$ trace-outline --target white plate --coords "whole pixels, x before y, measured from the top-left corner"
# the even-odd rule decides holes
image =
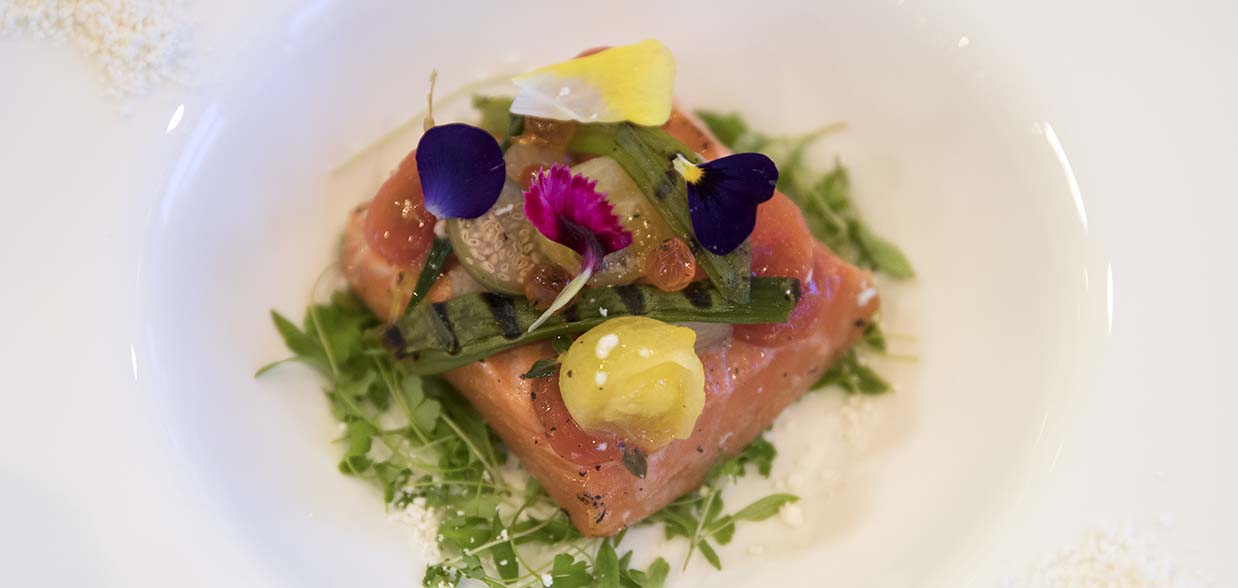
[[[337,178],[329,168],[421,106],[428,70],[438,67],[444,89],[487,75],[565,57],[584,47],[658,37],[677,53],[679,96],[691,105],[743,111],[761,128],[787,133],[838,119],[850,125],[818,155],[840,154],[850,167],[858,200],[872,223],[908,250],[922,277],[891,288],[887,311],[896,331],[915,334],[916,364],[896,366],[900,390],[879,402],[879,427],[838,486],[809,488],[803,508],[812,524],[790,529],[773,522],[741,532],[720,576],[697,564],[679,586],[709,581],[740,587],[818,579],[842,586],[992,586],[1089,530],[1127,523],[1157,530],[1161,550],[1222,585],[1238,581],[1233,561],[1238,483],[1229,453],[1238,439],[1224,420],[1238,405],[1221,373],[1238,317],[1229,302],[1235,290],[1232,169],[1238,138],[1229,105],[1237,102],[1231,5],[1199,3],[1192,9],[1045,3],[1021,7],[971,3],[762,4],[727,2],[695,7],[630,2],[621,9],[544,3],[449,7],[316,2],[254,14],[237,1],[204,11],[205,83],[194,92],[169,92],[136,104],[129,119],[95,98],[85,68],[43,45],[9,43],[16,60],[0,64],[0,73],[15,82],[0,116],[0,169],[6,179],[2,261],[12,334],[4,345],[10,418],[0,459],[8,574],[40,584],[411,585],[423,564],[406,531],[387,522],[371,488],[336,474],[331,422],[313,378],[291,369],[254,382],[253,368],[281,354],[266,309],[300,313],[311,281],[327,262],[345,210],[363,199],[406,145],[396,145]],[[836,400],[813,396],[775,432],[786,452],[776,478],[793,474],[797,451],[838,440],[813,433],[814,409],[828,420]],[[184,118],[172,129],[168,118],[183,103]]]

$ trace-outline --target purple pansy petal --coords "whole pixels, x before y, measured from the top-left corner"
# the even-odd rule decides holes
[[[772,160],[760,153],[740,153],[723,157],[697,166],[703,172],[698,181],[687,183],[689,211],[696,237],[704,248],[714,254],[723,255],[730,253],[748,239],[755,227],[758,205],[772,198],[777,183],[778,171]]]
[[[697,239],[705,249],[717,255],[726,255],[740,246],[751,234],[755,227],[758,202],[739,206],[725,206],[715,198],[690,183],[687,187],[689,211],[695,235]]]
[[[477,218],[491,208],[502,190],[506,177],[506,169],[501,149],[495,138],[482,129],[468,125],[456,123],[432,127],[423,134],[416,152],[417,167],[424,194],[426,209],[438,218]]]
[[[594,264],[595,271],[601,262],[601,256],[627,247],[632,241],[632,234],[622,227],[605,195],[596,192],[596,182],[581,174],[573,175],[567,166],[556,164],[551,167],[538,170],[524,194],[526,215],[534,226],[546,237],[570,248]]]

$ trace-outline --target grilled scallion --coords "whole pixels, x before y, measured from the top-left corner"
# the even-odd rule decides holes
[[[778,323],[787,321],[800,296],[798,280],[782,278],[752,278],[750,302],[737,304],[725,298],[718,290],[703,283],[695,283],[681,292],[667,293],[650,286],[636,285],[584,289],[573,304],[531,333],[526,330],[541,314],[527,299],[492,293],[467,294],[444,302],[422,305],[395,324],[382,329],[384,345],[397,357],[405,361],[409,371],[418,374],[439,373],[531,342],[580,333],[616,316],[641,315],[668,322],[712,322],[736,324]]]
[[[412,312],[426,296],[430,289],[441,274],[445,261],[452,251],[452,245],[449,240],[436,237],[433,241],[431,248],[409,301],[408,305],[405,310],[406,314]]]
[[[672,162],[680,153],[699,163],[693,151],[660,128],[635,126],[627,123],[580,125],[567,149],[571,152],[610,156],[622,166],[677,235],[690,245],[697,260],[719,292],[727,299],[738,304],[748,301],[750,284],[750,251],[746,243],[727,255],[715,255],[701,247],[694,234],[688,207],[686,188],[682,177],[674,170]]]

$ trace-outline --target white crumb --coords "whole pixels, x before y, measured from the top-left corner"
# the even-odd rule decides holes
[[[839,411],[843,426],[842,433],[843,437],[853,448],[862,449],[866,447],[870,437],[877,428],[876,424],[880,417],[877,407],[877,402],[872,396],[861,394],[853,394],[848,396],[847,401]]]
[[[428,561],[437,561],[442,557],[436,539],[436,535],[440,522],[434,512],[427,507],[425,497],[415,497],[401,508],[393,504],[388,518],[407,526],[412,532],[412,538],[419,548],[424,550]]]
[[[0,4],[0,37],[28,37],[38,40],[67,41],[95,62],[107,94],[117,97],[139,96],[147,93],[155,86],[176,80],[190,53],[192,29],[187,20],[187,2],[183,0],[2,0]]]
[[[595,351],[596,357],[601,360],[606,359],[613,350],[619,344],[619,338],[617,334],[612,333],[605,335],[598,340]]]
[[[788,503],[782,507],[779,514],[784,522],[789,526],[795,528],[801,527],[804,522],[804,516],[801,508],[798,504]]]
[[[1039,562],[1022,578],[1006,580],[1003,588],[1202,588],[1211,584],[1198,575],[1186,571],[1181,564],[1167,557],[1155,536],[1137,532],[1132,524],[1121,528],[1092,530],[1084,533],[1076,543]]]
[[[876,296],[877,292],[876,288],[871,286],[859,292],[856,301],[859,306],[865,306]]]

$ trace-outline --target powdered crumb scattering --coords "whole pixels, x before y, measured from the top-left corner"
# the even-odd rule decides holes
[[[402,507],[393,504],[389,515],[390,519],[407,525],[413,532],[412,538],[419,548],[426,550],[427,561],[437,561],[442,558],[438,550],[438,543],[436,535],[439,525],[439,521],[434,512],[427,507],[425,498],[420,496],[411,499]]]
[[[853,394],[848,396],[846,404],[840,409],[840,416],[844,424],[843,435],[846,441],[853,447],[857,449],[865,449],[870,437],[876,429],[875,425],[879,417],[875,401],[872,396],[863,394]]]
[[[185,18],[187,0],[0,0],[0,37],[46,39],[70,42],[97,63],[106,94],[118,97],[141,96],[160,84],[175,81],[189,53],[191,41],[191,28]]]
[[[1088,532],[1074,545],[1057,553],[1037,566],[1023,579],[1006,581],[1003,588],[1202,588],[1213,585],[1199,576],[1185,572],[1181,565],[1166,557],[1153,537],[1136,532],[1132,525],[1116,530],[1095,530]]]

